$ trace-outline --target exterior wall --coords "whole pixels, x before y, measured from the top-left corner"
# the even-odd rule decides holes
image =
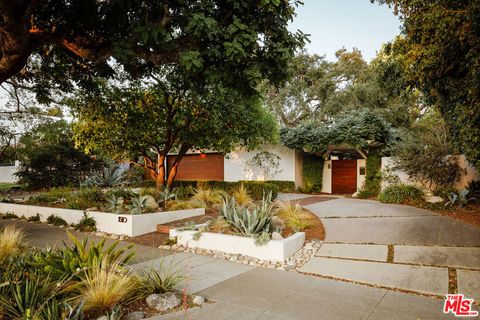
[[[255,175],[255,173],[247,172],[245,162],[254,157],[258,152],[267,151],[276,154],[280,157],[279,166],[280,172],[272,176],[267,180],[276,180],[295,181],[297,185],[301,181],[296,181],[296,177],[298,173],[296,168],[298,160],[295,151],[279,145],[271,146],[273,145],[266,145],[256,150],[249,151],[242,149],[236,150],[226,155],[224,162],[224,181],[255,180],[265,180],[264,177],[259,174]]]
[[[0,166],[0,182],[13,183],[17,182],[17,178],[14,174],[18,169],[20,165],[19,161],[15,161],[15,165],[13,166]]]
[[[363,187],[365,180],[365,175],[360,175],[360,168],[362,167],[366,167],[366,159],[358,159],[357,162],[357,191],[361,189]]]
[[[325,160],[324,163],[322,178],[322,188],[321,192],[326,193],[332,193],[332,167],[331,160]]]
[[[459,156],[459,165],[461,169],[461,174],[459,180],[452,186],[456,189],[464,189],[470,181],[480,179],[479,175],[474,167],[469,164],[464,155]],[[416,185],[422,188],[424,188],[420,182],[413,180],[404,172],[397,170],[393,171],[388,169],[393,166],[393,157],[382,157],[381,168],[382,172],[386,170],[390,173],[398,177],[401,183],[412,184]],[[389,182],[382,181],[382,189],[389,185]]]

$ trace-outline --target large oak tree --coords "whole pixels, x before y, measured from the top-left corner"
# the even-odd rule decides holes
[[[285,78],[285,65],[297,48],[303,44],[305,37],[301,32],[293,33],[287,29],[288,22],[293,20],[295,7],[300,1],[276,0],[203,0],[199,1],[183,0],[44,0],[0,0],[0,84],[15,76],[22,83],[44,95],[48,86],[70,91],[74,83],[87,87],[95,85],[95,76],[109,76],[113,73],[111,61],[115,61],[131,74],[138,77],[145,75],[154,67],[176,64],[190,68],[190,78],[199,81],[217,79],[238,90],[250,91],[255,88],[259,80],[265,77],[277,83]]]

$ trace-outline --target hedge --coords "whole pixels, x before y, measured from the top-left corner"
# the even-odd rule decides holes
[[[310,154],[305,154],[303,161],[303,169],[304,187],[303,191],[308,192],[321,192],[322,186],[322,177],[323,173],[324,159],[320,157]]]
[[[380,149],[371,149],[366,160],[366,171],[365,180],[364,184],[358,194],[358,198],[372,198],[378,196],[380,192],[381,188],[381,162],[382,154]]]
[[[295,183],[294,181],[276,180],[267,180],[269,181],[264,181],[266,182],[275,185],[279,188],[279,192],[294,192],[296,187],[295,188]]]

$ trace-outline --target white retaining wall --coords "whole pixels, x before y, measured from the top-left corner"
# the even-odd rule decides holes
[[[138,215],[120,214],[92,211],[87,212],[88,215],[96,220],[97,230],[112,234],[132,236],[137,236],[156,231],[157,224],[163,224],[178,220],[205,214],[205,208],[192,209],[151,213]],[[6,203],[0,203],[0,213],[10,212],[26,218],[40,214],[41,221],[45,222],[48,217],[53,214],[62,218],[69,224],[76,224],[83,216],[84,210],[78,210],[37,206],[29,205]]]
[[[177,243],[184,246],[189,247],[201,248],[208,250],[215,250],[232,254],[240,254],[245,255],[263,260],[279,261],[283,261],[292,256],[303,247],[305,240],[305,232],[298,232],[287,238],[280,240],[270,240],[267,244],[260,246],[255,245],[255,240],[250,237],[222,234],[218,233],[202,232],[198,240],[193,240],[194,234],[198,232],[193,230],[181,231],[174,229],[170,231],[170,237],[177,237]]]
[[[20,163],[19,161],[15,161],[15,165],[13,166],[0,166],[0,182],[10,183],[14,183],[18,180],[16,176],[13,174],[19,169]]]

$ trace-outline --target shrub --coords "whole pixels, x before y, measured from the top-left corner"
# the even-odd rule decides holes
[[[67,226],[68,224],[64,219],[56,215],[53,215],[53,214],[47,217],[47,223],[50,224],[57,226]]]
[[[278,216],[285,222],[286,226],[291,228],[295,232],[302,231],[313,225],[312,217],[298,204],[295,204],[289,201],[282,201],[276,203],[278,210]]]
[[[258,181],[242,181],[242,182],[250,195],[254,200],[259,200],[263,199],[264,196],[270,194],[272,200],[276,199],[279,190],[278,186],[266,182]]]
[[[303,161],[303,172],[304,186],[303,190],[308,193],[311,192],[320,192],[322,188],[322,180],[324,160],[323,158],[310,154],[305,154]]]
[[[110,189],[106,192],[105,197],[106,198],[112,198],[113,196],[118,198],[121,197],[126,200],[128,200],[137,195],[130,189],[120,188],[113,188],[115,189]]]
[[[106,197],[102,190],[96,187],[89,188],[87,187],[83,187],[78,191],[71,194],[67,197],[66,202],[66,207],[72,209],[85,209],[93,207],[101,207],[104,202],[106,201]]]
[[[32,216],[28,217],[27,221],[32,222],[39,222],[41,219],[40,215],[38,212],[37,214]]]
[[[424,200],[424,194],[422,190],[418,187],[413,185],[399,184],[391,185],[387,187],[380,193],[379,198],[380,201],[385,203],[402,204],[410,204],[422,201]]]
[[[178,200],[175,200],[167,202],[167,209],[173,211],[178,210],[193,209],[194,207],[195,202],[191,201]]]
[[[88,215],[85,211],[80,221],[75,225],[75,230],[81,231],[88,232],[96,231],[96,223],[95,219],[89,216]]]
[[[1,219],[18,219],[19,217],[15,214],[11,212],[7,212],[2,214],[1,215]]]
[[[295,190],[295,182],[293,181],[272,180],[268,180],[267,183],[275,185],[279,188],[279,192],[287,192],[285,193],[294,192]]]
[[[6,225],[0,232],[0,260],[6,257],[16,253],[20,250],[23,245],[24,240],[25,236],[24,232],[20,229],[13,225]]]
[[[366,160],[366,170],[365,181],[363,186],[359,193],[358,198],[369,198],[376,197],[380,193],[381,187],[381,178],[382,180],[381,171],[381,159],[382,157],[380,149],[371,149]]]

